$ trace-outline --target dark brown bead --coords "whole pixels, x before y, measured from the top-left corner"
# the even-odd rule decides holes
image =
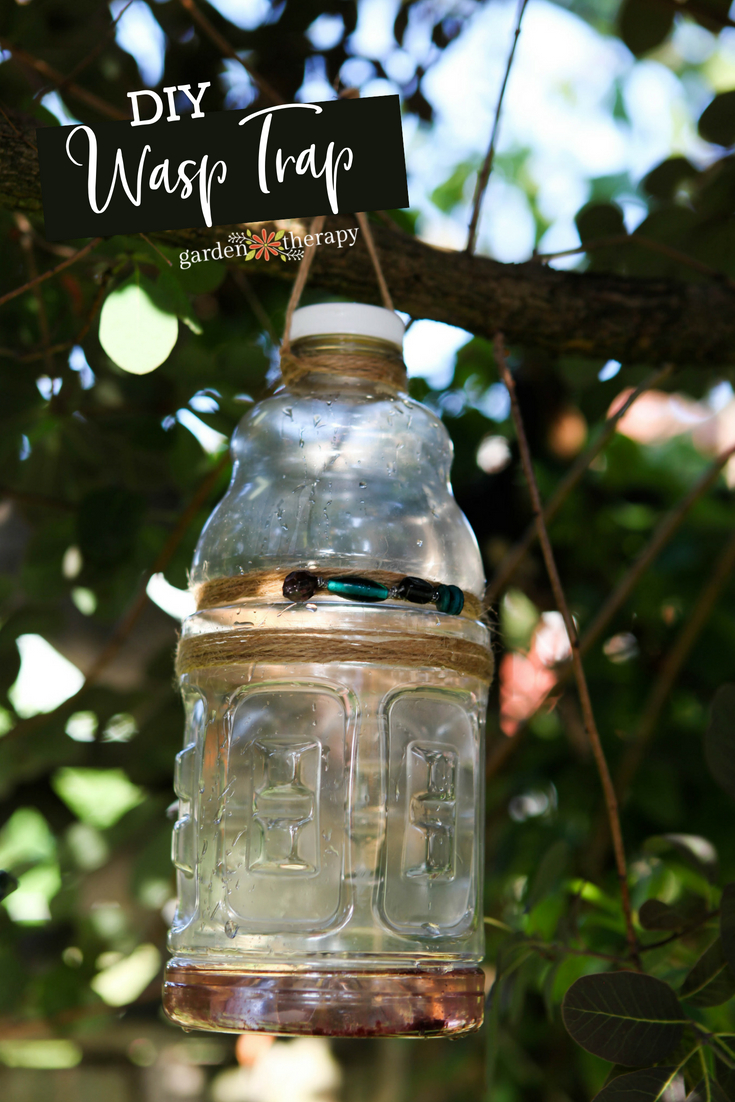
[[[400,599],[406,600],[413,603],[426,604],[430,602],[434,599],[435,587],[430,583],[422,579],[410,576],[406,576],[397,584],[394,590],[394,595]]]
[[[315,593],[318,587],[318,577],[307,571],[293,571],[286,576],[283,583],[283,596],[287,599],[293,601],[305,601],[310,599]]]

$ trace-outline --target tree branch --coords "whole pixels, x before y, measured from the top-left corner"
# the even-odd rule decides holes
[[[550,260],[595,251],[599,249],[612,246],[633,244],[666,257],[712,279],[720,281],[735,290],[735,280],[722,271],[716,269],[677,249],[642,235],[635,231],[631,234],[625,233],[588,241],[577,247],[547,254],[533,253],[532,261],[545,263]]]
[[[631,958],[640,967],[638,955],[638,942],[633,925],[631,904],[627,879],[627,866],[616,793],[596,724],[587,682],[581,657],[578,633],[566,599],[543,516],[543,509],[513,379],[507,364],[502,333],[495,336],[495,354],[501,377],[508,389],[521,458],[530,494],[541,546],[547,570],[558,608],[563,617],[571,647],[573,668],[585,727],[602,785],[614,850],[627,937]]]
[[[731,363],[735,336],[735,292],[720,282],[682,282],[666,279],[640,279],[602,273],[559,271],[537,263],[503,264],[484,257],[436,248],[397,230],[378,224],[371,227],[380,256],[390,256],[390,289],[396,308],[415,318],[428,318],[456,326],[490,340],[501,329],[509,341],[540,347],[557,354],[617,359],[622,362],[700,366],[709,370]],[[355,300],[379,304],[380,300],[369,253],[361,242],[351,248],[319,248],[310,275],[311,286]],[[0,203],[14,210],[41,211],[41,199],[37,157],[4,120],[0,119]],[[209,247],[243,225],[149,233],[154,240],[189,249]],[[289,281],[295,278],[294,266],[251,261],[247,273]],[[337,229],[353,225],[349,216],[332,216],[329,224]],[[245,267],[243,257],[225,262],[232,268]]]

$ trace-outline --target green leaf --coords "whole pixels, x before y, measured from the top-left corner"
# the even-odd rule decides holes
[[[534,906],[554,889],[565,871],[569,860],[569,846],[565,841],[559,840],[548,849],[539,862],[530,884],[526,900],[526,910],[530,911]]]
[[[592,203],[582,208],[575,216],[575,220],[581,241],[585,243],[594,239],[620,235],[626,233],[622,209],[615,204],[611,203]]]
[[[690,179],[699,175],[698,171],[686,157],[676,156],[667,159],[650,171],[642,182],[645,189],[650,195],[660,199],[669,201],[673,200],[678,188],[685,180]]]
[[[255,255],[256,251],[257,250],[253,249],[247,253],[245,257],[246,261],[250,261]]]
[[[601,1092],[596,1095],[593,1102],[658,1102],[676,1074],[677,1069],[673,1067],[651,1067],[616,1077],[604,1086]]]
[[[723,146],[730,146],[735,144],[735,91],[727,91],[716,96],[704,111],[700,117],[698,125],[699,133],[706,141]]]
[[[732,970],[735,971],[735,883],[731,882],[726,885],[723,891],[720,903],[720,934],[724,956]]]
[[[100,769],[64,767],[56,771],[51,780],[54,791],[81,821],[102,829],[112,826],[126,813],[146,799],[145,794],[138,786],[133,784],[122,769]]]
[[[195,294],[213,293],[224,280],[227,274],[227,266],[216,260],[204,259],[200,256],[199,260],[186,269],[178,269],[177,274],[182,286],[187,293]]]
[[[497,956],[497,967],[498,973],[502,972],[506,978],[519,967],[535,952],[534,948],[523,935],[514,935],[500,945]]]
[[[647,838],[643,846],[644,852],[658,855],[663,854],[672,849],[699,873],[703,874],[710,883],[716,881],[718,869],[718,857],[714,846],[708,839],[695,835],[676,833],[668,833]]]
[[[99,326],[99,340],[105,352],[118,367],[130,373],[140,375],[149,373],[162,364],[170,355],[178,336],[178,322],[175,316],[161,309],[153,300],[154,296],[146,288],[146,281],[137,273],[131,280],[123,284],[108,295],[102,308]]]
[[[432,203],[440,210],[445,213],[449,213],[463,200],[465,188],[470,175],[477,170],[478,166],[474,161],[466,161],[456,166],[449,177],[432,191],[429,197]]]
[[[714,1062],[715,1068],[715,1074],[718,1084],[723,1091],[728,1102],[735,1102],[735,1069],[728,1068],[715,1053],[715,1058]]]
[[[283,230],[279,230],[275,235],[274,241],[278,241],[283,238],[285,231]]]
[[[728,1097],[718,1083],[708,1079],[703,1078],[691,1092],[687,1095],[686,1102],[728,1102]]]
[[[651,976],[627,970],[619,972],[584,976],[577,980],[567,992],[562,1003],[562,1015],[565,1027],[575,1041],[588,1051],[603,1059],[629,1066],[636,1066],[655,1063],[665,1058],[678,1042],[686,1019],[674,992],[668,984]]]
[[[178,277],[178,269],[163,269],[159,275],[154,287],[155,292],[153,296],[155,305],[166,312],[176,315],[197,335],[201,335],[202,329],[193,311],[191,303]]]
[[[505,978],[498,969],[496,977],[488,996],[485,1015],[486,1050],[485,1055],[485,1096],[488,1100],[494,1095],[495,1076],[499,1046],[499,1025],[500,1005],[503,992],[503,985]]]
[[[93,490],[82,499],[77,518],[77,534],[80,548],[84,560],[96,565],[108,567],[123,561],[131,555],[137,541],[143,510],[142,497],[122,487],[113,486]]]
[[[658,3],[653,0],[625,0],[618,14],[619,33],[622,39],[634,55],[638,57],[660,45],[666,38],[673,27],[674,9]]]
[[[735,978],[725,958],[721,939],[717,938],[715,942],[706,950],[685,978],[678,992],[679,998],[684,1000],[695,1006],[706,1007],[719,1005],[729,1000],[735,993]]]
[[[676,930],[685,924],[685,919],[679,912],[667,904],[657,899],[651,899],[645,901],[639,910],[639,923],[645,930]]]
[[[12,874],[6,870],[0,870],[0,900],[4,899],[15,891],[19,887],[18,879]]]
[[[716,692],[711,706],[710,719],[704,738],[704,750],[706,762],[714,780],[735,800],[735,685],[727,684],[721,686]]]

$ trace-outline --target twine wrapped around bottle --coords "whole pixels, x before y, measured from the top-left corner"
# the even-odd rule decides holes
[[[280,664],[284,662],[325,663],[361,662],[418,668],[446,668],[458,673],[490,681],[493,674],[493,656],[490,650],[479,644],[447,635],[391,631],[364,633],[290,629],[268,630],[247,628],[207,633],[182,639],[179,644],[176,663],[178,676],[200,669],[236,663]],[[282,586],[289,569],[277,571],[255,571],[234,577],[214,579],[199,586],[195,591],[198,610],[223,607],[248,599],[284,602]],[[466,593],[462,617],[477,620],[482,618],[482,603],[476,596]],[[387,571],[371,571],[371,579],[390,587],[403,578],[403,574]],[[319,570],[323,577],[358,575],[359,570]]]
[[[361,354],[356,352],[311,354],[302,352],[299,356],[282,350],[280,360],[281,374],[286,385],[296,385],[302,378],[313,373],[337,376],[348,376],[390,386],[404,392],[407,386],[407,378],[405,366],[398,357],[390,357],[368,353]]]
[[[449,636],[377,631],[369,633],[308,630],[272,630],[239,628],[196,635],[181,640],[177,651],[176,670],[179,677],[196,670],[233,665],[330,664],[354,663],[407,668],[445,669],[490,682],[493,674],[492,652],[479,644]]]
[[[243,599],[260,599],[283,600],[283,581],[291,571],[306,569],[306,564],[297,564],[279,570],[251,571],[241,575],[213,579],[198,586],[194,591],[198,610],[208,609],[227,606]],[[461,615],[473,620],[481,620],[483,615],[482,602],[474,595],[463,590],[464,605]],[[391,589],[404,578],[404,574],[390,571],[370,570],[370,579]],[[319,566],[319,575],[325,579],[354,576],[362,576],[362,571],[355,569],[325,569]],[[433,579],[426,580],[437,586],[442,583]]]

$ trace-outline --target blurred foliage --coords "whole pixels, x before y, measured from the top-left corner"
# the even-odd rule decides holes
[[[216,261],[180,271],[141,237],[114,237],[62,275],[4,305],[0,317],[0,732],[0,864],[0,1016],[74,1043],[55,1066],[72,1066],[91,1033],[115,1020],[109,975],[128,975],[126,1023],[158,1031],[158,984],[173,886],[169,857],[172,766],[181,741],[182,711],[171,677],[177,623],[150,603],[96,683],[46,715],[24,718],[13,707],[21,636],[40,636],[87,671],[109,643],[166,547],[165,579],[182,589],[198,533],[228,479],[219,451],[247,405],[275,383],[274,349],[233,274]],[[624,800],[623,821],[636,926],[646,976],[633,973],[597,781],[571,690],[517,734],[518,750],[487,785],[487,971],[493,985],[484,1033],[489,1097],[495,1102],[575,1102],[682,1098],[681,1072],[690,1098],[735,1097],[735,976],[734,695],[735,591],[729,578],[675,683]],[[599,179],[576,221],[584,244],[619,237],[589,251],[590,268],[687,281],[735,275],[735,92],[723,92],[701,114],[699,133],[717,146],[706,169],[672,156],[647,174],[638,193],[649,213],[633,234],[627,234],[616,196],[625,182]],[[617,434],[558,512],[550,531],[573,613],[583,631],[665,517],[708,464],[686,435],[645,447]],[[634,640],[621,650],[592,647],[585,664],[603,742],[614,776],[636,736],[649,692],[733,528],[733,496],[722,478],[696,505],[604,633]],[[490,344],[474,337],[458,353],[453,380],[439,391],[414,378],[411,391],[442,415],[455,442],[454,489],[478,536],[489,577],[531,519],[513,432]],[[543,496],[548,499],[585,439],[595,437],[616,394],[641,382],[649,366],[628,363],[603,383],[600,362],[540,353],[529,336],[510,356]],[[143,86],[134,62],[111,35],[109,10],[96,0],[7,1],[0,8],[0,38],[23,48],[123,111],[128,90]],[[239,29],[201,1],[210,21],[286,101],[293,99],[315,59],[333,83],[352,56],[348,39],[356,24],[356,6],[343,0],[286,0],[251,30]],[[142,287],[157,311],[181,322],[172,354],[150,375],[120,371],[99,343],[97,311],[127,287]],[[481,1043],[469,1038],[452,1046],[411,1047],[405,1098],[456,1102],[480,1096]],[[168,40],[163,85],[210,80],[211,109],[226,103],[221,55],[176,0],[148,4]],[[530,551],[497,608],[497,654],[528,651],[542,612],[555,607],[538,550]],[[584,0],[567,6],[641,54],[660,47],[672,30],[675,5],[664,0],[626,0],[622,7]],[[41,228],[3,210],[0,295],[56,262]],[[438,4],[403,0],[392,28],[397,49],[411,20],[424,25],[436,56],[463,32],[479,3]],[[50,86],[25,65],[0,63],[0,102],[55,126],[38,99]],[[250,288],[278,333],[282,326],[288,288],[249,269]],[[463,201],[478,165],[454,165],[430,198],[447,213]],[[403,106],[431,134],[421,66],[400,88]],[[723,376],[681,369],[665,386],[700,398]],[[508,440],[510,461],[489,473],[477,466],[477,449],[488,435]],[[305,32],[325,12],[343,20],[334,45],[317,50]],[[726,22],[727,4],[698,0],[690,16],[715,32]],[[339,1042],[336,1053],[371,1078],[365,1044]],[[489,716],[490,755],[503,746],[496,686]],[[66,90],[68,108],[86,123],[103,119]],[[582,436],[566,451],[558,427],[570,415]],[[524,154],[502,160],[501,169],[523,181]],[[408,234],[416,232],[417,212],[390,212]],[[209,478],[211,484],[185,525],[176,526]],[[362,59],[374,77],[387,75],[375,59]]]

